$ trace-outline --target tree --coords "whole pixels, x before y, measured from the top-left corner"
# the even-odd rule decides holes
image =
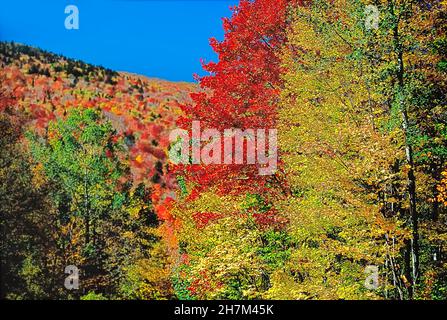
[[[281,84],[279,51],[286,38],[288,7],[297,1],[282,0],[278,1],[264,0],[252,1],[242,0],[238,6],[233,8],[233,17],[223,20],[224,39],[221,43],[214,39],[209,42],[218,56],[218,63],[209,62],[202,67],[210,74],[199,79],[201,92],[191,94],[193,102],[183,106],[184,115],[178,121],[179,125],[191,133],[192,121],[201,121],[202,128],[213,128],[222,132],[226,129],[275,129],[276,119],[276,105]],[[194,183],[197,192],[216,186],[221,194],[231,193],[235,194],[243,192],[263,193],[276,182],[275,178],[263,176],[258,174],[260,164],[239,164],[223,164],[223,158],[221,164],[205,167],[200,164],[181,166],[177,169],[185,170],[187,182]]]
[[[172,217],[180,221],[181,229],[177,230],[180,255],[176,258],[180,261],[179,274],[188,269],[186,280],[180,276],[178,292],[188,297],[188,293],[195,297],[246,298],[261,297],[269,286],[269,276],[273,269],[262,258],[262,252],[269,251],[267,238],[269,233],[284,228],[286,223],[270,204],[274,198],[288,191],[282,183],[280,174],[264,176],[258,174],[261,164],[248,164],[245,158],[243,164],[224,164],[222,156],[218,164],[207,166],[195,163],[173,166],[173,171],[178,177],[184,193],[170,209]],[[210,73],[199,80],[202,91],[191,94],[192,103],[182,106],[184,113],[178,122],[180,127],[187,129],[190,134],[193,121],[200,121],[202,128],[213,128],[223,133],[225,129],[275,129],[278,99],[282,81],[279,53],[286,40],[288,10],[291,5],[300,1],[280,1],[260,0],[256,1],[241,1],[239,5],[233,8],[233,16],[223,22],[225,34],[222,42],[212,39],[211,44],[220,61],[204,64],[204,69]],[[240,243],[230,237],[229,230],[241,237]],[[187,235],[204,233],[193,239]],[[214,202],[210,204],[203,200],[211,197]],[[210,241],[216,244],[215,250],[209,247]],[[225,262],[219,259],[220,254],[225,256]],[[249,148],[244,141],[244,153]],[[224,138],[219,143],[223,150]],[[212,205],[221,200],[221,206]],[[188,266],[182,256],[190,262]]]
[[[280,152],[291,194],[285,199],[278,199],[274,205],[279,212],[283,212],[290,221],[289,234],[295,244],[286,268],[278,271],[273,275],[273,285],[268,294],[273,298],[316,299],[351,299],[380,298],[381,290],[369,291],[365,286],[365,270],[368,265],[384,265],[385,261],[397,259],[387,247],[386,237],[397,239],[397,251],[405,234],[396,223],[396,217],[384,208],[380,194],[388,187],[399,188],[401,177],[390,172],[396,160],[393,156],[400,150],[393,145],[393,139],[398,138],[398,132],[390,135],[377,129],[387,121],[385,117],[376,117],[381,107],[371,103],[366,65],[355,57],[355,46],[350,46],[349,42],[362,36],[362,29],[356,26],[358,17],[353,14],[359,9],[354,3],[334,1],[330,4],[318,1],[296,8],[293,12],[287,45],[283,49],[284,87],[282,92],[278,123]]]
[[[429,270],[430,261],[421,270],[421,260],[431,248],[429,231],[426,224],[437,220],[440,212],[438,204],[431,200],[436,197],[436,181],[439,181],[445,158],[446,143],[444,130],[446,105],[444,97],[446,92],[445,71],[441,68],[446,58],[442,43],[445,38],[445,4],[438,1],[421,2],[417,1],[380,1],[378,8],[382,13],[382,20],[377,31],[366,38],[370,41],[368,62],[376,67],[374,81],[376,87],[382,96],[382,103],[387,104],[394,115],[393,120],[400,124],[403,135],[402,145],[405,151],[405,170],[407,177],[407,190],[405,195],[409,202],[404,211],[413,234],[408,244],[408,256],[405,267],[412,272],[408,276],[410,280],[409,297],[418,296],[417,290],[424,278],[423,272]],[[396,115],[400,115],[399,121]],[[430,212],[426,216],[425,211]]]
[[[60,246],[57,241],[57,214],[47,194],[49,187],[44,181],[34,174],[35,169],[29,160],[29,155],[24,145],[21,130],[25,122],[23,115],[13,112],[10,108],[3,110],[0,116],[0,124],[2,135],[0,139],[0,146],[2,151],[0,157],[0,178],[2,182],[0,190],[0,207],[1,217],[0,221],[1,283],[0,295],[2,299],[47,299],[57,296],[65,297],[62,286],[64,277]]]
[[[424,250],[420,252],[420,222],[424,217],[421,213],[433,201],[433,172],[440,172],[445,144],[443,136],[443,115],[438,112],[446,108],[440,94],[444,91],[443,75],[439,73],[439,63],[443,58],[440,50],[432,50],[429,42],[444,36],[437,32],[436,26],[441,26],[445,7],[436,1],[427,7],[422,3],[407,1],[383,1],[378,4],[381,21],[377,30],[368,30],[365,25],[365,4],[355,1],[314,1],[301,9],[296,9],[294,24],[283,56],[287,71],[281,116],[282,145],[286,172],[298,199],[287,211],[300,213],[300,206],[306,205],[302,212],[307,214],[314,211],[307,203],[318,205],[319,210],[341,205],[332,215],[334,220],[320,220],[319,216],[310,219],[309,223],[320,221],[317,226],[324,227],[324,221],[337,225],[337,216],[342,217],[346,209],[355,204],[357,214],[353,216],[364,220],[364,227],[356,226],[348,233],[356,236],[369,225],[379,227],[374,244],[383,243],[386,249],[368,256],[382,257],[386,276],[396,291],[391,296],[398,298],[414,298],[420,280],[419,259],[425,255],[425,283],[434,282],[427,252],[432,251],[430,241],[442,243],[440,238],[429,235],[429,229],[424,225]],[[420,181],[418,191],[424,190],[425,198],[416,197],[416,179]],[[359,246],[369,238],[363,235],[356,240]],[[391,297],[387,288],[381,293],[386,297]],[[348,244],[342,237],[336,240],[344,243],[341,248]],[[340,230],[350,230],[351,226],[346,224]],[[366,209],[367,215],[362,214],[361,206]],[[391,218],[398,223],[385,222]],[[380,224],[374,223],[374,219],[379,219]],[[437,282],[445,277],[441,274]]]
[[[72,264],[78,266],[82,271],[83,280],[82,291],[85,295],[93,289],[108,296],[119,294],[119,289],[128,276],[125,270],[139,259],[148,258],[152,244],[159,240],[154,232],[159,222],[150,208],[150,195],[142,185],[133,188],[129,174],[130,170],[126,164],[126,156],[122,139],[118,137],[110,122],[105,119],[99,111],[92,109],[71,109],[66,118],[50,122],[46,138],[31,134],[31,149],[36,160],[42,164],[42,171],[53,185],[50,195],[58,209],[61,235],[60,240],[64,248],[64,260],[67,265]]]

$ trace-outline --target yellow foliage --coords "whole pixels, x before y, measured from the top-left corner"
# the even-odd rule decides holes
[[[447,206],[447,171],[444,171],[442,174],[443,178],[440,182],[437,187],[437,189],[439,193],[437,199],[440,202]]]

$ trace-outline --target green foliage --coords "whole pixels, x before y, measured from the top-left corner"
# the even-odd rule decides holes
[[[101,294],[98,294],[92,291],[89,292],[89,293],[80,297],[80,300],[92,300],[96,301],[101,300],[106,300],[108,299]]]
[[[283,231],[278,231],[270,230],[265,232],[262,236],[263,246],[259,248],[258,254],[260,255],[262,260],[273,270],[283,268],[290,257],[292,250],[293,242],[292,244],[293,238],[287,232]]]
[[[117,136],[111,124],[98,111],[91,109],[72,109],[66,118],[51,122],[46,137],[28,132],[32,154],[36,162],[37,173],[48,187],[49,198],[57,210],[54,217],[53,225],[43,223],[44,227],[52,228],[51,232],[43,236],[42,241],[55,241],[56,247],[53,252],[45,252],[42,248],[36,247],[30,252],[25,254],[22,266],[15,267],[31,297],[44,297],[49,293],[42,282],[47,272],[54,272],[55,276],[49,278],[60,292],[61,297],[66,297],[68,293],[63,291],[63,273],[54,271],[55,266],[63,271],[65,265],[55,265],[49,270],[43,259],[47,254],[59,256],[65,263],[80,266],[83,271],[82,277],[81,292],[86,293],[93,290],[109,297],[118,297],[127,293],[119,290],[124,281],[132,281],[128,266],[135,265],[139,260],[149,258],[153,244],[159,240],[155,230],[158,225],[152,211],[148,193],[143,185],[132,188],[128,175],[130,171],[126,165],[125,147]],[[121,183],[122,177],[126,177],[127,182]],[[46,219],[42,214],[38,219]],[[47,235],[52,235],[54,239],[50,239]],[[14,173],[18,178],[22,175]]]

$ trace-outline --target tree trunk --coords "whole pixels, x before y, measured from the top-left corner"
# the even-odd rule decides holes
[[[411,223],[412,238],[410,242],[411,264],[412,273],[411,282],[411,299],[415,292],[415,286],[417,282],[419,274],[419,243],[418,220],[416,200],[416,180],[414,172],[414,168],[413,151],[409,141],[409,123],[407,107],[405,103],[404,92],[404,73],[403,50],[399,32],[399,24],[400,18],[396,16],[394,9],[393,1],[391,1],[391,12],[394,19],[395,19],[394,24],[393,31],[395,50],[397,56],[398,70],[397,68],[398,90],[399,105],[402,119],[402,124],[405,140],[405,148],[406,162],[409,167],[407,177],[407,189],[409,196],[410,206],[409,211]]]
[[[88,183],[88,178],[87,174],[88,174],[87,168],[85,168],[84,181],[84,208],[85,230],[85,241],[87,246],[90,242],[90,212],[89,204]]]

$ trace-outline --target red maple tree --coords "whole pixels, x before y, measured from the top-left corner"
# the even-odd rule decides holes
[[[233,12],[232,17],[223,19],[223,25],[225,33],[222,43],[212,38],[210,44],[218,56],[218,63],[210,62],[202,66],[210,74],[198,79],[201,87],[201,92],[191,94],[193,103],[181,106],[185,114],[178,121],[179,126],[191,132],[192,122],[199,120],[202,128],[214,128],[222,132],[226,129],[268,129],[276,127],[277,105],[281,84],[281,66],[279,52],[286,41],[289,8],[301,1],[293,0],[260,0],[254,1],[242,0],[238,6],[232,8]],[[200,164],[182,165],[175,166],[175,171],[183,171],[188,180],[196,185],[191,195],[191,199],[211,187],[216,187],[222,194],[231,193],[237,194],[243,191],[258,193],[264,192],[268,182],[278,181],[278,176],[259,176],[259,164],[245,164],[225,164],[206,166]],[[224,139],[221,140],[223,150]]]

